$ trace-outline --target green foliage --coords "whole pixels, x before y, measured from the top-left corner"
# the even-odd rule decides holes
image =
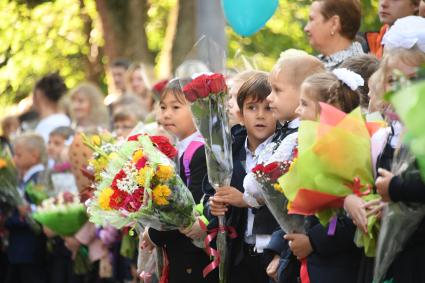
[[[43,3],[30,9],[26,4],[20,4],[14,1],[0,1],[0,39],[3,44],[0,45],[0,93],[4,96],[11,97],[13,101],[17,101],[29,94],[36,80],[44,74],[53,71],[59,71],[66,79],[67,86],[71,87],[85,79],[84,59],[90,51],[83,30],[83,23],[80,16],[79,0],[55,0],[57,1]]]

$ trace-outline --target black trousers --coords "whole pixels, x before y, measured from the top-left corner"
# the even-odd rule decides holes
[[[8,273],[6,279],[6,283],[29,283],[27,282],[36,283],[43,283],[47,282],[45,273],[44,266],[41,266],[33,264],[10,264],[9,266]]]
[[[268,283],[270,282],[265,270],[264,263],[263,254],[254,252],[252,245],[244,244],[244,256],[241,262],[237,265],[232,267],[230,271],[230,275],[229,280],[230,283],[242,283],[240,282],[249,283]]]

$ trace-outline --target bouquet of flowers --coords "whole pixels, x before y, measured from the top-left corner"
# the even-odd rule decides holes
[[[197,77],[183,87],[183,91],[186,97],[191,102],[191,109],[195,124],[198,130],[205,139],[205,148],[209,183],[216,189],[221,187],[230,185],[233,168],[231,147],[232,141],[229,127],[226,107],[227,91],[227,87],[223,75],[219,74],[205,74]],[[219,216],[219,232],[217,235],[217,246],[219,257],[214,260],[219,263],[219,274],[220,282],[225,282],[225,270],[224,268],[226,260],[226,233],[224,216]]]
[[[423,108],[425,104],[424,94],[425,81],[417,84],[407,87],[392,95],[390,100],[406,128],[404,144],[395,154],[391,170],[391,172],[397,176],[403,175],[406,170],[413,168],[416,160],[423,182],[425,179],[425,136],[423,133],[423,123],[425,120],[423,113]],[[381,229],[378,241],[374,273],[374,282],[382,282],[388,269],[399,252],[401,252],[407,242],[425,215],[425,205],[418,203],[390,202],[384,209],[382,218]]]
[[[60,236],[68,236],[73,235],[86,223],[87,219],[85,206],[80,202],[78,196],[69,192],[63,192],[54,197],[44,200],[33,215],[33,218]]]
[[[289,201],[288,207],[289,213],[308,215],[316,214],[322,225],[330,224],[328,234],[332,235],[336,226],[336,215],[342,207],[344,198],[352,193],[362,197],[373,198],[372,187],[374,183],[371,161],[370,137],[379,127],[375,124],[369,124],[364,121],[359,108],[347,114],[329,105],[321,103],[321,112],[320,121],[302,121],[299,131],[298,142],[298,158],[294,160],[288,173],[279,178],[279,183],[285,195]],[[376,231],[371,224],[368,235],[362,234],[363,239],[359,240],[360,244],[370,241],[376,241]],[[375,251],[366,250],[369,255]],[[370,217],[368,221],[375,221]],[[368,247],[374,247],[368,243]]]
[[[1,150],[0,153],[0,197],[1,211],[6,214],[10,213],[14,209],[18,206],[23,204],[24,200],[18,191],[18,173],[12,161],[10,153],[5,150]]]
[[[96,183],[96,190],[93,197],[86,202],[91,222],[101,225],[111,225],[117,228],[128,227],[136,227],[137,223],[159,230],[169,230],[187,227],[193,224],[195,220],[195,203],[190,192],[176,173],[174,164],[171,160],[177,153],[176,149],[170,144],[167,138],[160,136],[135,135],[130,137],[113,155],[108,157],[108,163],[106,169],[100,172],[101,181]]]
[[[261,184],[260,189],[265,202],[270,211],[279,224],[282,230],[288,233],[304,233],[304,216],[293,214],[288,214],[288,201],[283,194],[282,189],[277,181],[278,178],[284,174],[287,173],[293,161],[284,161],[282,162],[273,162],[266,165],[260,164],[254,167],[252,170],[257,181]]]

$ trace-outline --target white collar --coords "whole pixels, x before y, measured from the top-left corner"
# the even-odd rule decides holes
[[[296,118],[290,121],[280,122],[279,122],[281,126],[285,126],[283,125],[287,124],[287,127],[291,129],[295,129],[299,127],[300,125],[300,118]]]
[[[196,140],[202,142],[204,142],[204,140],[200,133],[197,130],[196,132],[180,141],[177,143],[177,147],[179,158],[181,157],[188,147],[191,142]]]
[[[25,174],[22,179],[22,180],[25,184],[32,176],[33,175],[40,172],[45,170],[45,166],[43,164],[39,163],[31,167]]]
[[[254,153],[252,153],[248,146],[248,137],[246,138],[244,146],[247,153],[249,152],[250,153],[256,156],[265,149],[265,148],[272,140],[274,136],[275,135],[272,135],[259,145],[258,144],[257,148],[256,148]]]

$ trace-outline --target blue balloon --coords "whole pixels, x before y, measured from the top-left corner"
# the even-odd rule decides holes
[[[260,30],[273,15],[278,5],[278,0],[220,0],[224,11],[224,14],[228,22],[237,33],[243,36],[249,36],[255,33]]]

